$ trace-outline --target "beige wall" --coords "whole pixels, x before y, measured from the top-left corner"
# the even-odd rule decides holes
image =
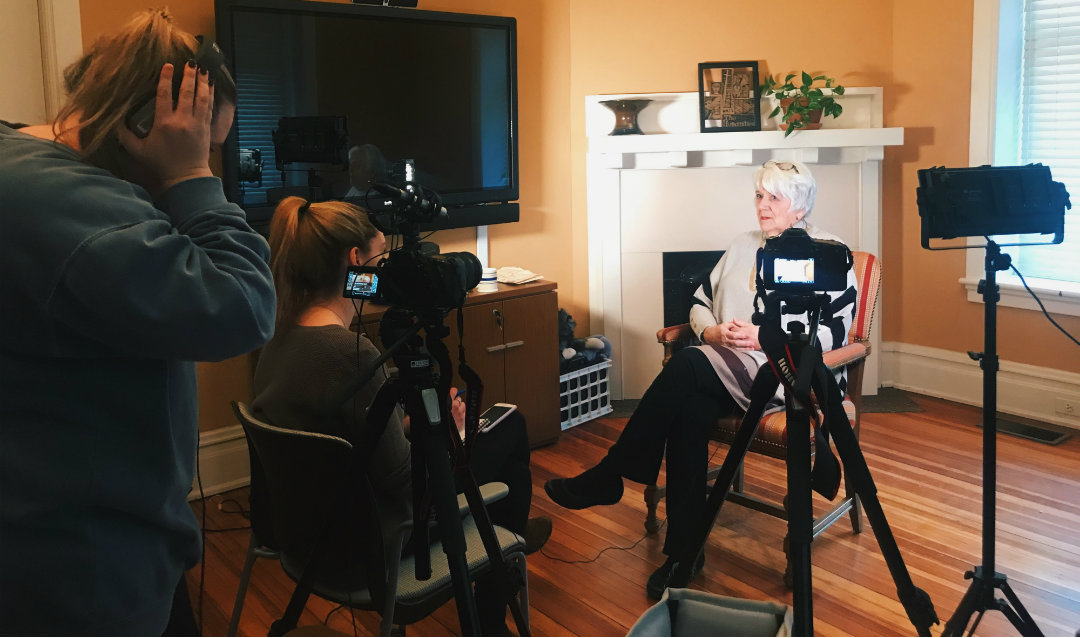
[[[643,0],[421,0],[422,9],[512,15],[518,19],[521,223],[490,227],[492,264],[528,267],[559,283],[560,305],[573,314],[582,330],[588,325],[588,276],[586,223],[584,97],[591,94],[695,91],[697,62],[758,59],[762,73],[782,74],[801,69],[826,72],[847,86],[882,86],[885,90],[885,126],[905,128],[905,146],[887,148],[883,165],[883,259],[884,269],[883,333],[884,339],[957,351],[982,348],[982,305],[969,302],[957,281],[964,273],[964,252],[932,252],[921,249],[915,193],[918,169],[938,165],[967,166],[972,0],[951,2],[839,0],[809,11],[804,0],[774,0],[765,11],[760,4],[700,0],[660,3]],[[999,354],[1005,360],[1080,372],[1063,338],[1036,312],[1001,307],[999,314]],[[203,429],[232,424],[226,401],[251,393],[243,360],[200,366]],[[81,0],[84,42],[88,43],[134,11],[149,5],[145,0]],[[171,6],[182,26],[196,32],[213,33],[212,0],[193,0]],[[474,231],[457,229],[433,237],[446,250],[474,250]],[[1057,317],[1068,330],[1080,334],[1080,319]]]
[[[921,0],[895,3],[891,21],[895,52],[893,72],[895,83],[892,100],[885,91],[891,110],[885,124],[905,127],[905,146],[887,157],[885,189],[893,210],[885,225],[885,265],[898,260],[902,268],[890,268],[885,333],[886,339],[957,351],[982,350],[983,304],[967,302],[966,293],[956,280],[964,274],[965,251],[928,251],[920,248],[920,224],[916,202],[917,169],[935,166],[967,166],[968,162],[972,3]],[[1080,369],[1074,346],[1051,326],[1040,312],[999,306],[997,331],[999,356],[1004,360],[1076,372]],[[1057,315],[1055,319],[1074,336],[1080,333],[1080,318]]]

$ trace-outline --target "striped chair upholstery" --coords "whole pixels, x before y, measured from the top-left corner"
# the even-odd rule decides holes
[[[855,316],[849,331],[847,345],[823,354],[823,361],[833,370],[847,366],[848,393],[844,400],[844,409],[857,437],[860,429],[863,370],[865,360],[870,353],[870,332],[880,288],[881,272],[880,262],[874,254],[853,250],[854,268],[859,294]],[[763,415],[749,451],[780,459],[785,458],[787,449],[787,422],[784,410]],[[844,514],[849,512],[854,533],[861,532],[861,505],[853,492],[845,485],[845,493],[842,499],[826,513],[816,518],[814,528],[815,537]],[[782,505],[769,502],[743,492],[743,478],[741,467],[727,500],[787,520],[786,510]],[[658,342],[665,346],[664,364],[679,349],[688,345],[692,336],[689,324],[662,328],[657,334]],[[655,509],[666,491],[663,486],[646,486],[644,495],[647,508],[645,528],[652,533],[660,528]],[[742,421],[743,414],[739,413],[720,418],[711,436],[714,440],[724,443],[731,443]],[[708,479],[711,483],[720,471],[718,466],[710,469]],[[786,584],[791,585],[791,568],[789,563],[784,579]]]

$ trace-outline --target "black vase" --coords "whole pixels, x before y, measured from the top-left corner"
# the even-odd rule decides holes
[[[599,102],[615,114],[615,125],[609,135],[619,135],[642,134],[637,122],[637,117],[641,110],[653,100],[647,99],[613,99]]]

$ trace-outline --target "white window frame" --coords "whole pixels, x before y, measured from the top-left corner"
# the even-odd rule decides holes
[[[1020,0],[975,0],[973,20],[969,154],[969,166],[993,165],[997,83],[999,23],[1002,5],[1016,3]],[[1080,284],[1030,278],[1026,278],[1028,285],[1039,297],[1049,312],[1068,315],[1080,316]],[[999,305],[1036,310],[1040,307],[1014,276],[1006,276],[1005,272],[1000,272],[997,281],[1000,292]],[[977,290],[978,282],[985,277],[985,251],[971,248],[966,251],[966,274],[958,281],[966,287],[969,301],[983,303],[983,297]],[[986,242],[981,238],[968,239],[969,246],[981,246]]]

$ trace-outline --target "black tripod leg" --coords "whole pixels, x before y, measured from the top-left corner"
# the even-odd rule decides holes
[[[306,579],[302,578],[301,582],[298,583],[282,617],[272,623],[268,632],[268,636],[282,636],[296,628],[300,617],[310,596],[310,586]]]
[[[1010,604],[1011,608],[1003,601],[999,601],[999,607],[1023,636],[1040,636],[1044,635],[1005,579],[1003,574],[997,584]]]
[[[508,569],[480,491],[471,471],[465,471],[459,484],[466,497],[470,511],[474,518],[493,571],[496,575],[499,588],[504,595],[518,629],[519,636],[532,635],[521,606],[520,601],[516,595],[524,584],[513,580]]]
[[[920,635],[930,636],[930,626],[939,622],[931,600],[928,594],[914,585],[910,576],[877,496],[877,490],[857,440],[843,410],[839,392],[834,379],[823,365],[827,377],[830,414],[837,417],[829,420],[829,426],[845,471],[850,479],[860,500],[896,586],[899,599],[905,608],[909,619]]]
[[[805,410],[794,410],[789,397],[787,409],[788,448],[786,461],[787,467],[787,490],[789,551],[788,556],[793,578],[793,615],[792,636],[813,636],[812,585],[810,544],[812,537],[812,498],[810,484],[810,435],[809,416]]]
[[[460,523],[460,516],[449,458],[444,442],[444,433],[433,427],[423,434],[427,438],[425,442],[426,464],[428,471],[428,488],[439,519],[438,527],[443,549],[448,561],[463,636],[479,635],[479,622],[466,559],[466,544],[463,530]]]
[[[978,611],[980,606],[980,596],[982,595],[981,578],[975,578],[952,615],[946,623],[941,636],[957,636],[962,635],[970,620],[972,615]],[[982,615],[980,610],[979,618]]]

